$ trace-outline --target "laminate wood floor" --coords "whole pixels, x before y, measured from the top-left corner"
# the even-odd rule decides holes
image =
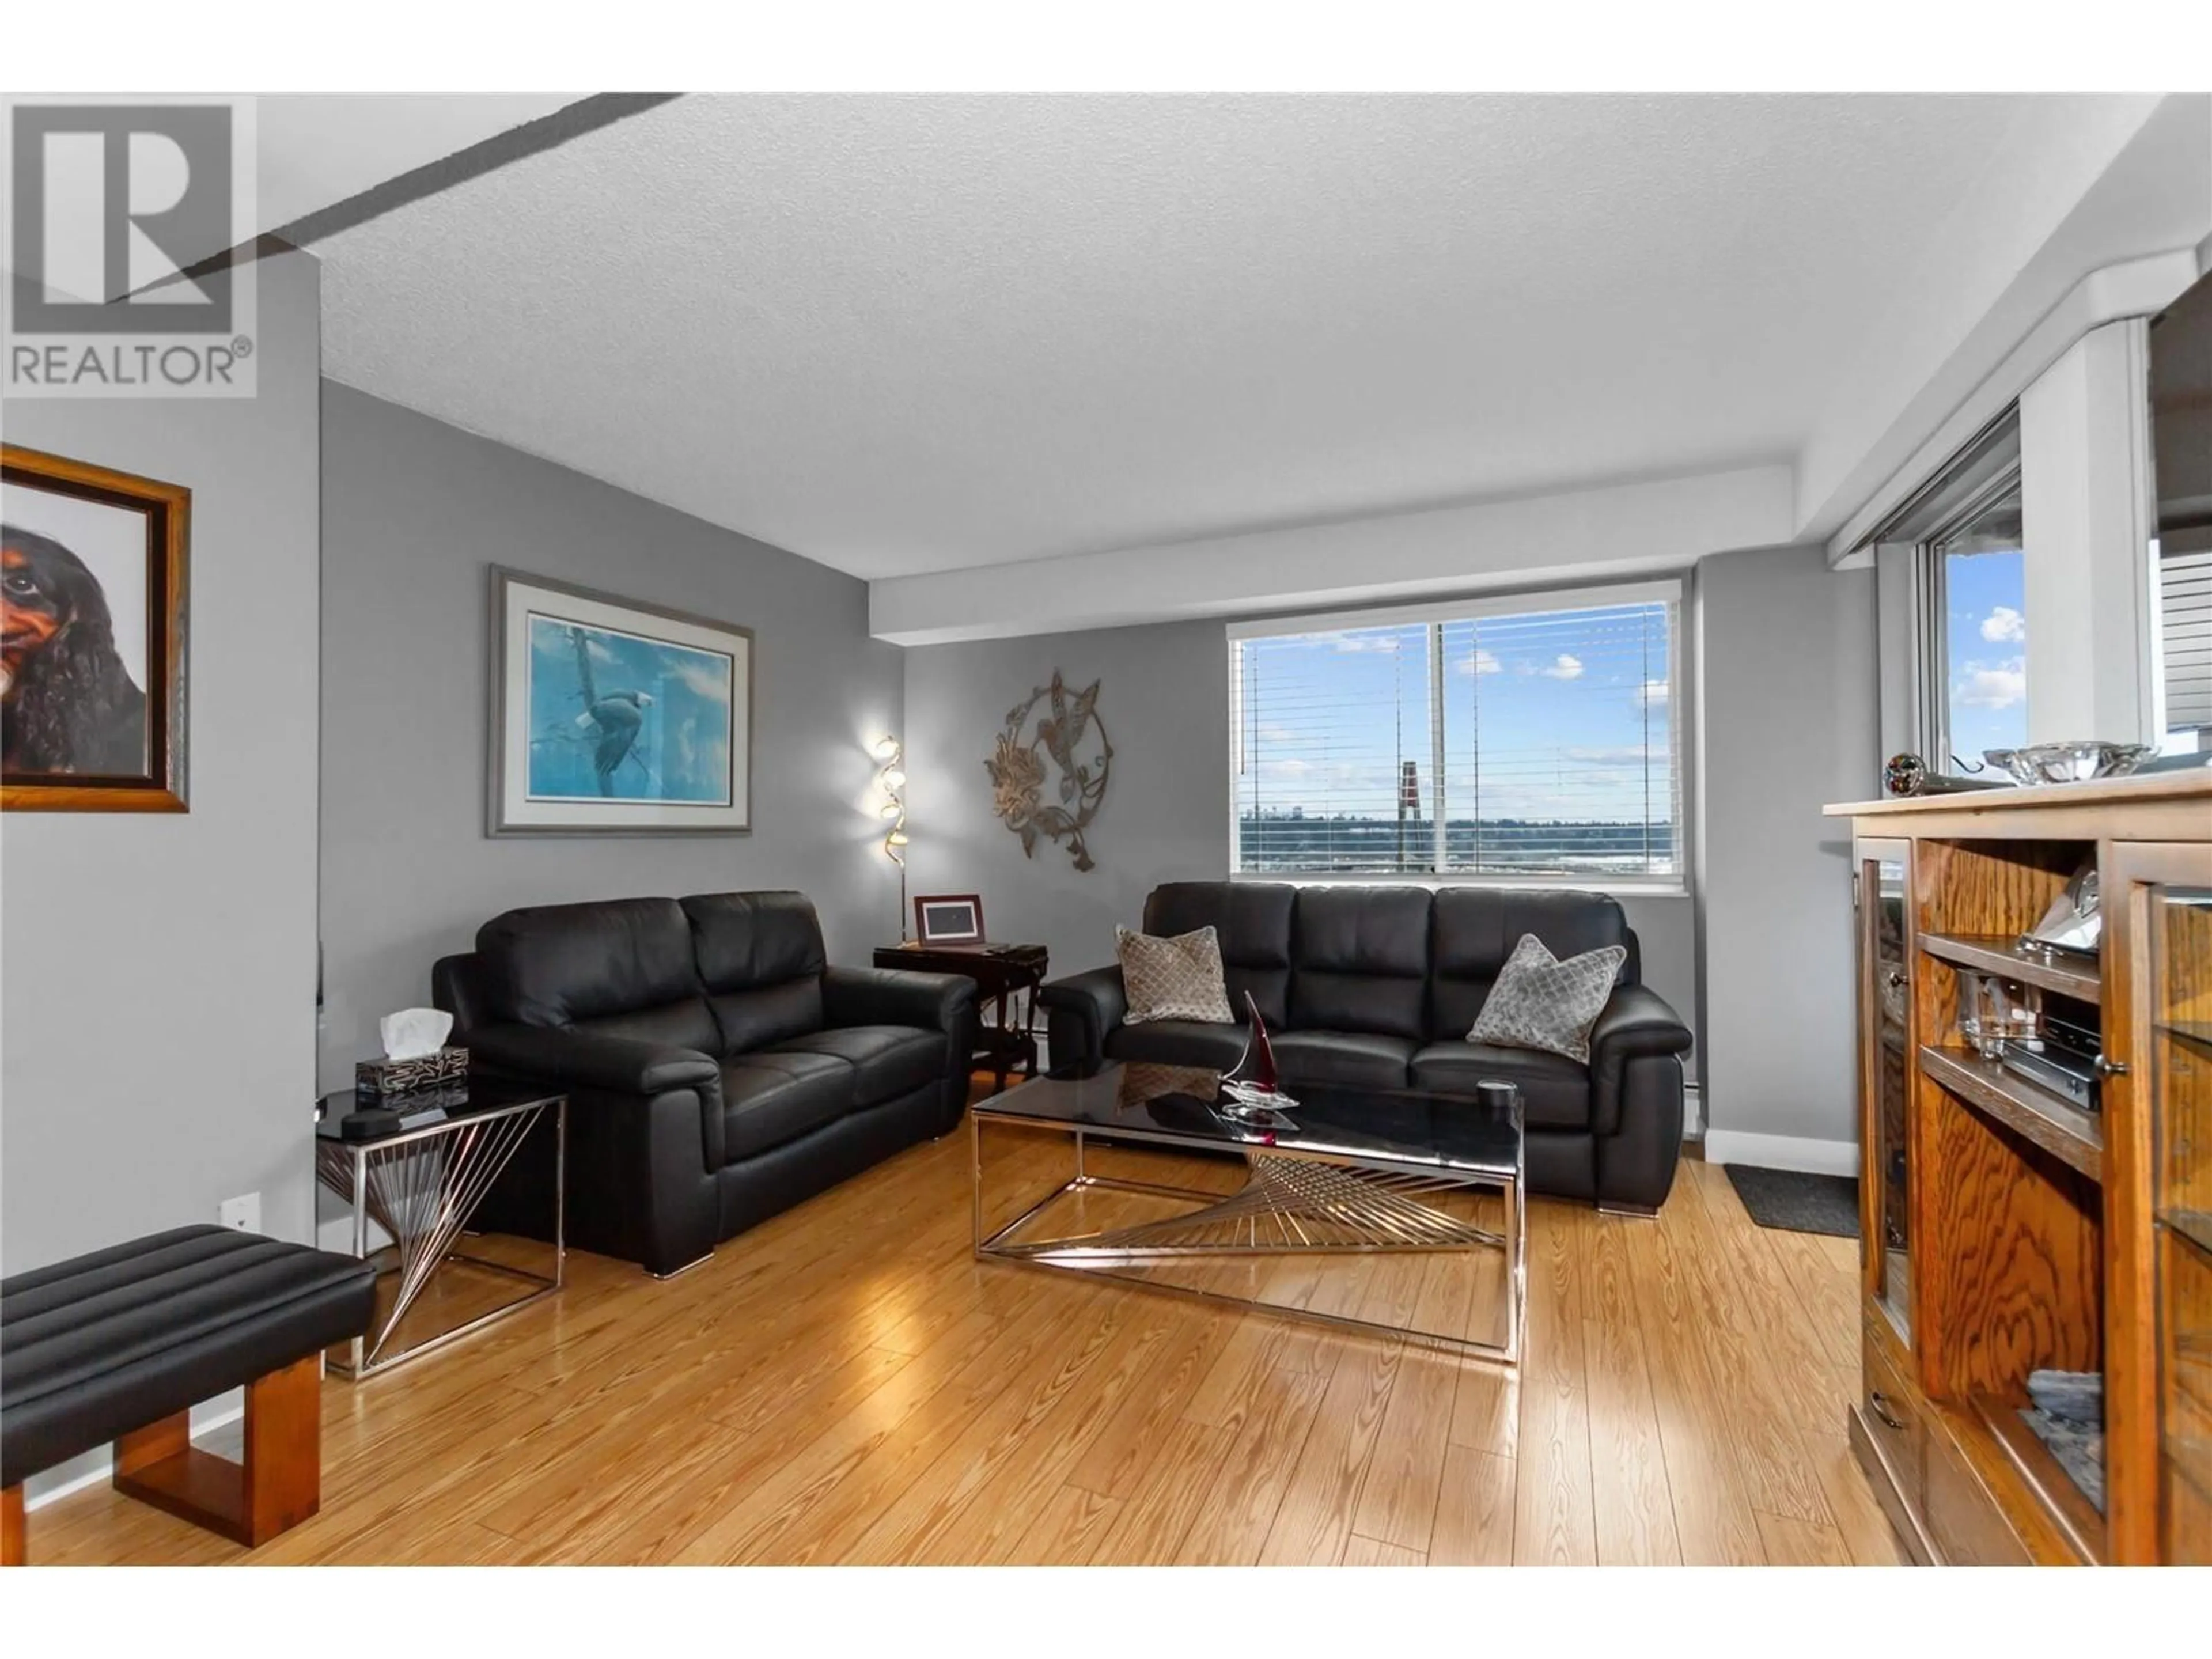
[[[1656,1222],[1538,1200],[1529,1208],[1528,1348],[1519,1373],[1313,1324],[970,1259],[965,1134],[917,1149],[720,1248],[709,1264],[662,1284],[627,1265],[573,1253],[564,1292],[434,1357],[361,1384],[325,1382],[322,1513],[253,1553],[96,1487],[30,1516],[30,1559],[39,1563],[798,1563],[1893,1564],[1902,1559],[1844,1439],[1856,1370],[1855,1243],[1753,1225],[1719,1169],[1688,1161]]]

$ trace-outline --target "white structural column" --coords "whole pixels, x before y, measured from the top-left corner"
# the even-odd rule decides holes
[[[2096,738],[2127,741],[2153,738],[2151,536],[2146,374],[2147,324],[2139,318],[2106,324],[2085,334],[2024,391],[2020,400],[2023,494],[2028,736],[2033,742]]]

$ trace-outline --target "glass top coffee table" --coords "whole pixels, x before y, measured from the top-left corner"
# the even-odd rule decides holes
[[[1112,1062],[1054,1071],[971,1109],[974,1249],[979,1258],[1020,1262],[1261,1308],[1517,1364],[1524,1308],[1524,1146],[1520,1102],[1359,1087],[1303,1088],[1289,1110],[1254,1122],[1227,1115],[1214,1072]]]

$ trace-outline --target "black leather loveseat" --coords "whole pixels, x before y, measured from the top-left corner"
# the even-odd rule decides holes
[[[766,891],[626,900],[511,910],[480,927],[474,954],[442,958],[434,970],[434,999],[452,1014],[477,1070],[556,1085],[570,1097],[565,1187],[568,1242],[668,1274],[705,1257],[716,1243],[910,1146],[954,1129],[963,1112],[975,1017],[972,980],[914,972],[828,967],[816,911],[801,893]],[[489,1225],[526,1232],[550,1213],[550,1163],[519,1161],[488,1206]]]
[[[1231,1005],[1240,1012],[1249,990],[1268,1026],[1284,1086],[1340,1085],[1468,1092],[1480,1078],[1510,1079],[1523,1092],[1530,1189],[1636,1211],[1656,1206],[1668,1193],[1680,1152],[1683,1113],[1682,1056],[1692,1036],[1667,1003],[1640,985],[1638,940],[1613,898],[1580,892],[1215,882],[1166,884],[1148,896],[1142,925],[1146,934],[1178,935],[1211,924],[1218,933]],[[1464,1039],[1519,937],[1531,932],[1560,958],[1613,944],[1627,948],[1611,998],[1592,1030],[1589,1066],[1547,1052],[1472,1044]],[[1126,1005],[1120,969],[1109,966],[1043,987],[1054,1065],[1108,1058],[1227,1069],[1245,1044],[1244,1027],[1178,1021],[1123,1024]]]

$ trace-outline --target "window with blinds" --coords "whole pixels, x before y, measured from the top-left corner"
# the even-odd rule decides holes
[[[2166,732],[2174,737],[2212,731],[2212,531],[2199,529],[2168,532],[2159,565],[2159,623]]]
[[[1399,874],[1542,879],[1672,878],[1681,874],[1679,744],[1674,717],[1680,587],[1662,586],[1356,617],[1286,634],[1277,624],[1231,629],[1231,714],[1235,745],[1233,866],[1238,872],[1347,875]]]
[[[2159,555],[2155,613],[2166,746],[2170,752],[2212,748],[2212,275],[2200,278],[2149,325],[2148,374]]]

